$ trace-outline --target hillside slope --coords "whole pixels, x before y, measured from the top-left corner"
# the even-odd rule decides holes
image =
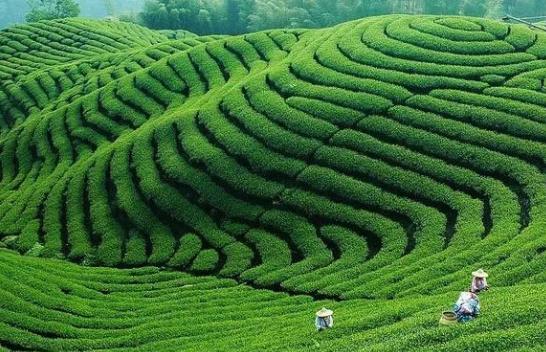
[[[125,269],[87,268],[50,259],[21,257],[0,249],[0,346],[15,351],[196,351],[311,351],[316,350],[336,352],[373,351],[381,352],[412,351],[544,351],[546,325],[544,318],[546,303],[544,299],[546,284],[520,285],[514,288],[494,288],[482,297],[482,316],[474,322],[447,328],[438,325],[439,313],[457,298],[457,292],[392,300],[313,301],[310,296],[294,296],[249,288],[232,280],[192,276],[178,272],[160,271],[156,268]],[[335,329],[318,334],[313,328],[313,313],[324,305],[335,310]]]
[[[43,21],[15,26],[1,31],[0,40],[0,78],[4,80],[28,74],[40,68],[56,66],[83,58],[135,48],[144,48],[167,40],[167,38],[159,33],[133,24],[68,18],[51,21]]]
[[[167,274],[150,275],[147,280],[175,277],[237,287],[236,292],[224,291],[232,302],[264,294],[275,296],[273,320],[292,317],[283,302],[293,302],[295,328],[308,332],[291,340],[291,350],[309,348],[308,314],[325,299],[371,299],[375,301],[327,302],[349,313],[346,327],[328,333],[324,347],[331,351],[352,341],[376,343],[378,351],[430,346],[431,351],[466,345],[460,334],[490,334],[490,349],[511,349],[516,344],[501,342],[510,337],[532,348],[544,344],[542,306],[529,301],[544,296],[546,257],[545,165],[546,161],[546,35],[521,26],[474,18],[389,16],[353,22],[322,30],[277,30],[234,37],[202,37],[174,40],[132,25],[105,23],[102,32],[88,31],[87,21],[67,20],[0,31],[2,85],[0,91],[0,238],[22,253],[70,260],[87,266],[132,267],[159,266],[169,269]],[[28,321],[14,314],[16,305],[9,298],[0,328],[0,343],[18,349],[69,350],[91,348],[130,348],[139,343],[123,332],[105,332],[114,317],[152,296],[163,302],[135,312],[134,321],[118,322],[125,328],[154,324],[154,310],[178,295],[179,286],[150,293],[162,284],[139,290],[130,305],[123,294],[111,302],[87,291],[103,285],[93,273],[87,285],[75,273],[65,284],[75,287],[76,315],[84,318],[66,325],[33,325],[40,309],[60,309],[32,293],[24,300],[40,307]],[[522,301],[472,326],[448,330],[433,329],[438,315],[468,283],[470,271],[481,266],[492,274],[491,308],[516,295]],[[30,276],[39,275],[33,263],[78,273],[87,270],[50,260],[17,258],[5,250],[0,255],[8,273],[18,266]],[[260,342],[247,324],[220,338],[227,341],[216,350],[230,350],[244,335],[250,351]],[[167,341],[197,334],[160,325],[157,340],[163,350],[179,350]],[[29,283],[3,273],[6,298]],[[375,323],[358,316],[376,308],[379,320],[394,304],[398,312],[385,321]],[[58,295],[65,282],[42,273],[44,287]],[[134,271],[91,269],[112,276],[114,286]],[[279,337],[293,329],[289,324],[278,332],[270,325],[268,332]],[[216,305],[194,318],[210,321]],[[75,55],[69,54],[77,41],[84,43]],[[225,322],[217,317],[213,325],[222,330]],[[393,341],[377,340],[384,330]],[[269,349],[286,350],[279,341]],[[55,315],[57,321],[66,322],[67,316]],[[43,48],[50,42],[54,54]]]

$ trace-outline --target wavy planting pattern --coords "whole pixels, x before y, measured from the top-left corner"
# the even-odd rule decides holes
[[[543,87],[546,70],[546,36],[524,27],[482,19],[402,16],[385,16],[354,22],[323,30],[278,30],[235,37],[198,37],[173,41],[138,27],[107,23],[104,33],[82,28],[87,23],[71,20],[24,26],[1,32],[0,43],[3,63],[1,131],[0,236],[22,253],[66,259],[86,265],[121,267],[161,266],[199,276],[212,275],[260,288],[323,299],[390,299],[424,293],[442,294],[465,287],[468,272],[477,267],[488,267],[497,286],[545,282],[545,227],[546,101]]]
[[[456,294],[446,294],[390,300],[313,301],[309,296],[290,296],[265,290],[257,290],[238,284],[235,280],[193,276],[184,273],[164,271],[151,267],[125,270],[106,268],[86,268],[57,260],[25,257],[0,249],[0,312],[0,351],[190,351],[306,351],[318,348],[324,351],[448,351],[454,350],[491,351],[542,351],[545,342],[543,314],[546,300],[536,298],[544,296],[545,285],[524,285],[514,288],[497,288],[487,293],[487,303],[482,312],[483,316],[471,324],[453,326],[448,329],[438,325],[438,314]],[[312,325],[312,313],[325,305],[335,310],[336,328],[318,335]]]

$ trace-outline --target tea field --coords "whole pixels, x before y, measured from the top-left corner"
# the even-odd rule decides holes
[[[0,32],[0,245],[0,350],[1,351],[545,351],[546,336],[546,33],[483,18],[392,15],[365,19],[318,30],[275,30],[230,37],[157,32],[128,23],[72,19],[54,20],[16,26]],[[482,314],[476,321],[451,327],[438,327],[439,317],[469,285],[471,271],[482,267],[490,273],[491,290],[482,295]],[[314,312],[324,306],[335,311],[335,328],[318,334],[313,325]]]

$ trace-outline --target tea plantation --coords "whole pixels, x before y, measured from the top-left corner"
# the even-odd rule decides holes
[[[321,30],[275,30],[234,37],[181,35],[152,31],[132,24],[75,19],[47,21],[13,27],[0,32],[0,244],[8,248],[0,249],[0,351],[531,351],[545,351],[546,339],[546,32],[479,18],[394,15],[360,20]],[[483,313],[476,321],[451,327],[438,327],[439,317],[469,285],[471,271],[484,267],[490,274],[491,290],[481,296]],[[324,306],[335,310],[335,328],[318,334],[313,327],[314,312]]]

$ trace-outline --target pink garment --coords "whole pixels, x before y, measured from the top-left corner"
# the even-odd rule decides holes
[[[487,287],[487,283],[486,278],[473,277],[472,284],[471,286],[472,292],[478,292],[486,288]]]
[[[473,308],[475,302],[479,302],[476,294],[469,292],[462,292],[459,297],[456,303],[457,308],[458,306],[458,311],[465,314],[469,314],[473,313],[474,309],[474,306]]]

